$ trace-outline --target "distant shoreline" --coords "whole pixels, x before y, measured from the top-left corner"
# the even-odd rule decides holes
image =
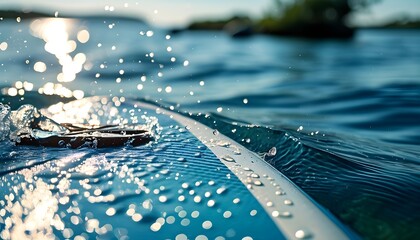
[[[43,18],[55,18],[56,16],[53,14],[37,11],[32,11],[28,12],[12,10],[0,10],[0,17],[2,20],[5,19],[17,19],[18,17],[22,20],[26,19]],[[140,22],[144,23],[146,22],[142,19],[131,16],[111,15],[102,15],[98,14],[88,15],[64,14],[59,14],[57,17],[60,18],[74,18],[91,19],[106,18],[110,18],[129,21]]]
[[[375,30],[420,30],[420,20],[407,21],[395,20],[382,25],[368,26],[359,26],[349,27],[343,26],[340,28],[333,24],[329,25],[318,25],[314,24],[298,25],[293,25],[291,26],[298,30],[294,30],[290,26],[285,28],[279,28],[277,32],[271,32],[261,28],[254,22],[244,17],[234,17],[222,20],[202,20],[193,22],[185,28],[176,29],[176,32],[187,31],[224,31],[231,35],[236,29],[232,30],[232,25],[236,27],[237,32],[246,29],[248,35],[256,34],[297,37],[312,38],[347,38],[352,36],[352,33],[358,30],[370,29]],[[311,31],[315,31],[313,35],[306,34]],[[316,31],[323,31],[317,35]],[[343,33],[340,36],[340,31]]]
[[[12,10],[0,10],[0,18],[3,19],[15,19],[19,17],[23,19],[41,18],[44,17],[56,17],[52,14],[50,14],[39,12],[32,12],[34,11],[28,12]]]
[[[287,31],[276,33],[272,33],[265,31],[261,31],[255,23],[249,18],[245,16],[235,16],[225,19],[219,19],[199,20],[193,21],[188,25],[184,27],[168,30],[174,33],[186,31],[224,31],[233,36],[234,37],[240,37],[258,34],[284,36],[292,36],[292,34],[288,34]],[[398,19],[396,20],[392,20],[385,24],[373,26],[362,26],[348,27],[348,29],[352,31],[363,30],[420,30],[420,20]],[[37,11],[27,11],[29,12],[14,10],[0,10],[0,20],[20,18],[22,20],[40,18],[54,18],[56,14]],[[62,18],[98,19],[110,19],[108,18],[145,23],[146,21],[140,18],[133,16],[109,15],[104,15],[96,14],[92,15],[60,14],[57,17]]]

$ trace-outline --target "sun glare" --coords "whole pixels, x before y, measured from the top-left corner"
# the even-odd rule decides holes
[[[86,54],[81,52],[77,52],[78,43],[83,44],[89,41],[90,35],[88,29],[79,29],[78,32],[74,32],[75,20],[58,18],[46,18],[44,19],[36,19],[31,22],[30,27],[31,34],[35,37],[42,39],[45,43],[44,47],[45,51],[55,56],[61,67],[61,72],[57,73],[57,81],[61,83],[71,82],[76,79],[76,75],[84,69],[89,68],[89,65],[85,66],[87,59]],[[72,91],[61,84],[57,84],[49,82],[37,90],[39,93],[49,95],[59,95],[67,98],[74,97],[78,99],[83,98],[84,92],[80,90],[76,90]],[[13,87],[7,88],[3,88],[1,92],[10,96],[24,95],[25,91],[33,91],[34,84],[26,81],[23,83],[19,81]],[[40,73],[48,72],[47,64],[42,61],[36,61],[33,66],[33,71]],[[0,50],[5,51],[8,46],[4,42],[0,44]],[[71,38],[74,34],[74,40]]]
[[[33,21],[30,27],[33,35],[44,40],[45,44],[44,49],[48,52],[56,56],[62,68],[62,72],[57,75],[58,82],[70,82],[75,80],[77,74],[83,69],[83,65],[86,61],[86,56],[82,53],[77,53],[73,58],[70,54],[76,51],[77,47],[77,41],[70,39],[70,29],[73,24],[73,20],[57,18],[50,18],[48,19],[38,19]],[[77,33],[77,39],[82,43],[86,43],[89,39],[89,33],[85,28]]]

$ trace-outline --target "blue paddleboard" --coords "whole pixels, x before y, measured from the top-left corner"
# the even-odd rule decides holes
[[[144,102],[123,102],[115,98],[93,97],[64,104],[60,103],[41,110],[43,114],[61,123],[101,125],[115,124],[120,125],[140,126],[153,134],[153,140],[143,145],[93,149],[84,147],[76,149],[7,145],[10,149],[8,156],[1,156],[0,173],[0,238],[7,239],[203,239],[351,239],[358,238],[324,209],[316,203],[288,179],[258,156],[222,134],[180,114]]]

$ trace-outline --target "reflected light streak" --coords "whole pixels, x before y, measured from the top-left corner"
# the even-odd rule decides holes
[[[84,97],[84,92],[81,90],[75,90],[73,91],[65,87],[61,84],[56,84],[49,82],[42,87],[38,89],[38,93],[40,94],[51,95],[57,95],[61,97],[69,98],[73,97],[77,99],[80,99]]]
[[[86,55],[83,53],[77,53],[73,58],[70,54],[74,52],[77,48],[77,41],[70,39],[70,29],[75,20],[56,18],[48,18],[46,19],[36,19],[31,23],[30,28],[33,35],[44,40],[45,44],[44,49],[48,52],[56,56],[60,65],[62,66],[62,72],[57,75],[58,82],[70,82],[75,80],[77,74],[81,72],[86,61]],[[77,38],[80,43],[86,43],[89,39],[89,32],[85,29],[78,32]],[[34,66],[35,71],[42,72],[46,70],[46,68]]]

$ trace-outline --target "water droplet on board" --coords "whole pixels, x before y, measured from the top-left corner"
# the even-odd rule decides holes
[[[204,221],[202,224],[202,226],[204,229],[208,229],[212,228],[212,222],[207,220],[208,221]]]
[[[135,209],[133,208],[129,208],[126,212],[127,215],[129,216],[133,216],[135,212]]]
[[[185,218],[187,216],[187,212],[185,210],[181,210],[178,214],[179,217],[181,218]]]
[[[221,147],[227,147],[227,149],[230,145],[230,143],[226,141],[220,141],[216,143],[218,144],[217,145]]]
[[[195,203],[200,203],[201,201],[201,197],[199,196],[195,196],[194,199],[193,199]]]
[[[160,230],[162,226],[160,223],[157,222],[153,223],[150,227],[150,229],[154,232],[156,232]]]
[[[221,187],[217,189],[216,192],[216,193],[220,195],[221,194],[225,192],[226,190],[226,188],[225,187]]]
[[[132,219],[134,222],[138,222],[142,220],[143,218],[144,217],[140,214],[138,213],[134,213],[136,214],[133,214]]]
[[[253,184],[256,186],[261,186],[264,184],[260,181],[258,180],[254,180],[256,181],[253,181]]]
[[[164,203],[169,199],[165,196],[163,195],[159,197],[159,201],[163,203]]]
[[[241,153],[238,149],[234,151],[234,154],[237,155],[241,155]]]
[[[191,217],[194,218],[198,218],[200,214],[199,211],[194,211],[191,213]]]
[[[190,224],[190,220],[186,218],[181,220],[181,225],[184,226],[188,226]]]
[[[232,212],[230,211],[226,211],[223,213],[223,217],[226,218],[230,218],[232,216]]]
[[[208,237],[204,235],[199,235],[194,239],[197,240],[208,240]]]
[[[116,211],[116,209],[112,207],[108,208],[106,211],[106,215],[111,216],[115,215]]]
[[[146,200],[142,203],[142,207],[147,210],[151,210],[150,211],[153,209],[153,205],[151,200]]]
[[[250,177],[254,178],[258,178],[261,176],[257,175],[259,174],[254,173],[250,174]]]
[[[283,191],[276,191],[275,194],[279,196],[281,195],[285,195],[286,193]]]
[[[221,159],[228,162],[235,162],[235,161],[231,156],[227,155],[226,155],[221,158]]]
[[[285,212],[281,212],[279,216],[285,218],[291,217],[292,215],[290,212],[286,211]]]
[[[299,239],[303,239],[311,237],[311,234],[309,232],[302,230],[298,230],[297,232],[296,230],[295,237]]]
[[[214,200],[210,200],[207,202],[207,206],[209,207],[213,207],[215,205],[215,201]]]
[[[183,234],[178,234],[175,239],[176,240],[187,240],[188,239],[187,235]]]
[[[251,216],[255,216],[257,214],[257,210],[252,210],[250,213]]]
[[[175,223],[175,219],[176,220],[174,216],[168,216],[166,219],[166,223],[171,224]]]

